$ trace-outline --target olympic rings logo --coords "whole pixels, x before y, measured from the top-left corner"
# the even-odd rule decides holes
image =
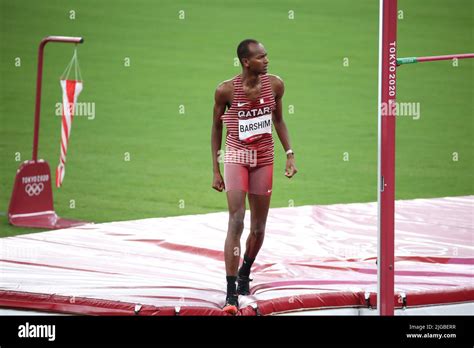
[[[25,187],[25,192],[30,196],[37,196],[42,192],[44,188],[44,184],[42,183],[34,183],[30,184],[27,184]]]

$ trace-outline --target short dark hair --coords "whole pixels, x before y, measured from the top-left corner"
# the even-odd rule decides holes
[[[247,58],[250,56],[249,45],[253,43],[254,44],[259,44],[259,42],[257,40],[253,39],[246,39],[239,43],[239,44],[237,48],[237,55],[242,65],[242,60],[243,58]]]

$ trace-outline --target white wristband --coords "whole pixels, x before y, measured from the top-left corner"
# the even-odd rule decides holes
[[[286,155],[293,154],[294,156],[294,153],[292,149],[290,149],[286,151]]]

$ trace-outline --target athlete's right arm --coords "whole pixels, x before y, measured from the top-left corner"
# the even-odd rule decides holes
[[[221,193],[225,188],[224,181],[220,172],[219,161],[219,157],[221,148],[223,124],[222,123],[221,117],[225,112],[226,108],[229,104],[229,87],[227,83],[223,81],[217,88],[215,92],[215,100],[213,114],[213,120],[211,134],[211,145],[213,168],[213,182],[212,187]]]

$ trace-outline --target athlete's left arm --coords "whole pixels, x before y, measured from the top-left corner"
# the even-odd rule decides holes
[[[282,109],[282,100],[284,93],[284,84],[282,79],[277,76],[272,75],[271,78],[272,89],[275,96],[276,107],[272,115],[272,121],[275,129],[277,133],[285,152],[291,149],[289,134],[285,121],[283,120]],[[288,154],[286,164],[285,175],[289,178],[293,177],[297,173],[297,169],[295,163],[294,154]]]

